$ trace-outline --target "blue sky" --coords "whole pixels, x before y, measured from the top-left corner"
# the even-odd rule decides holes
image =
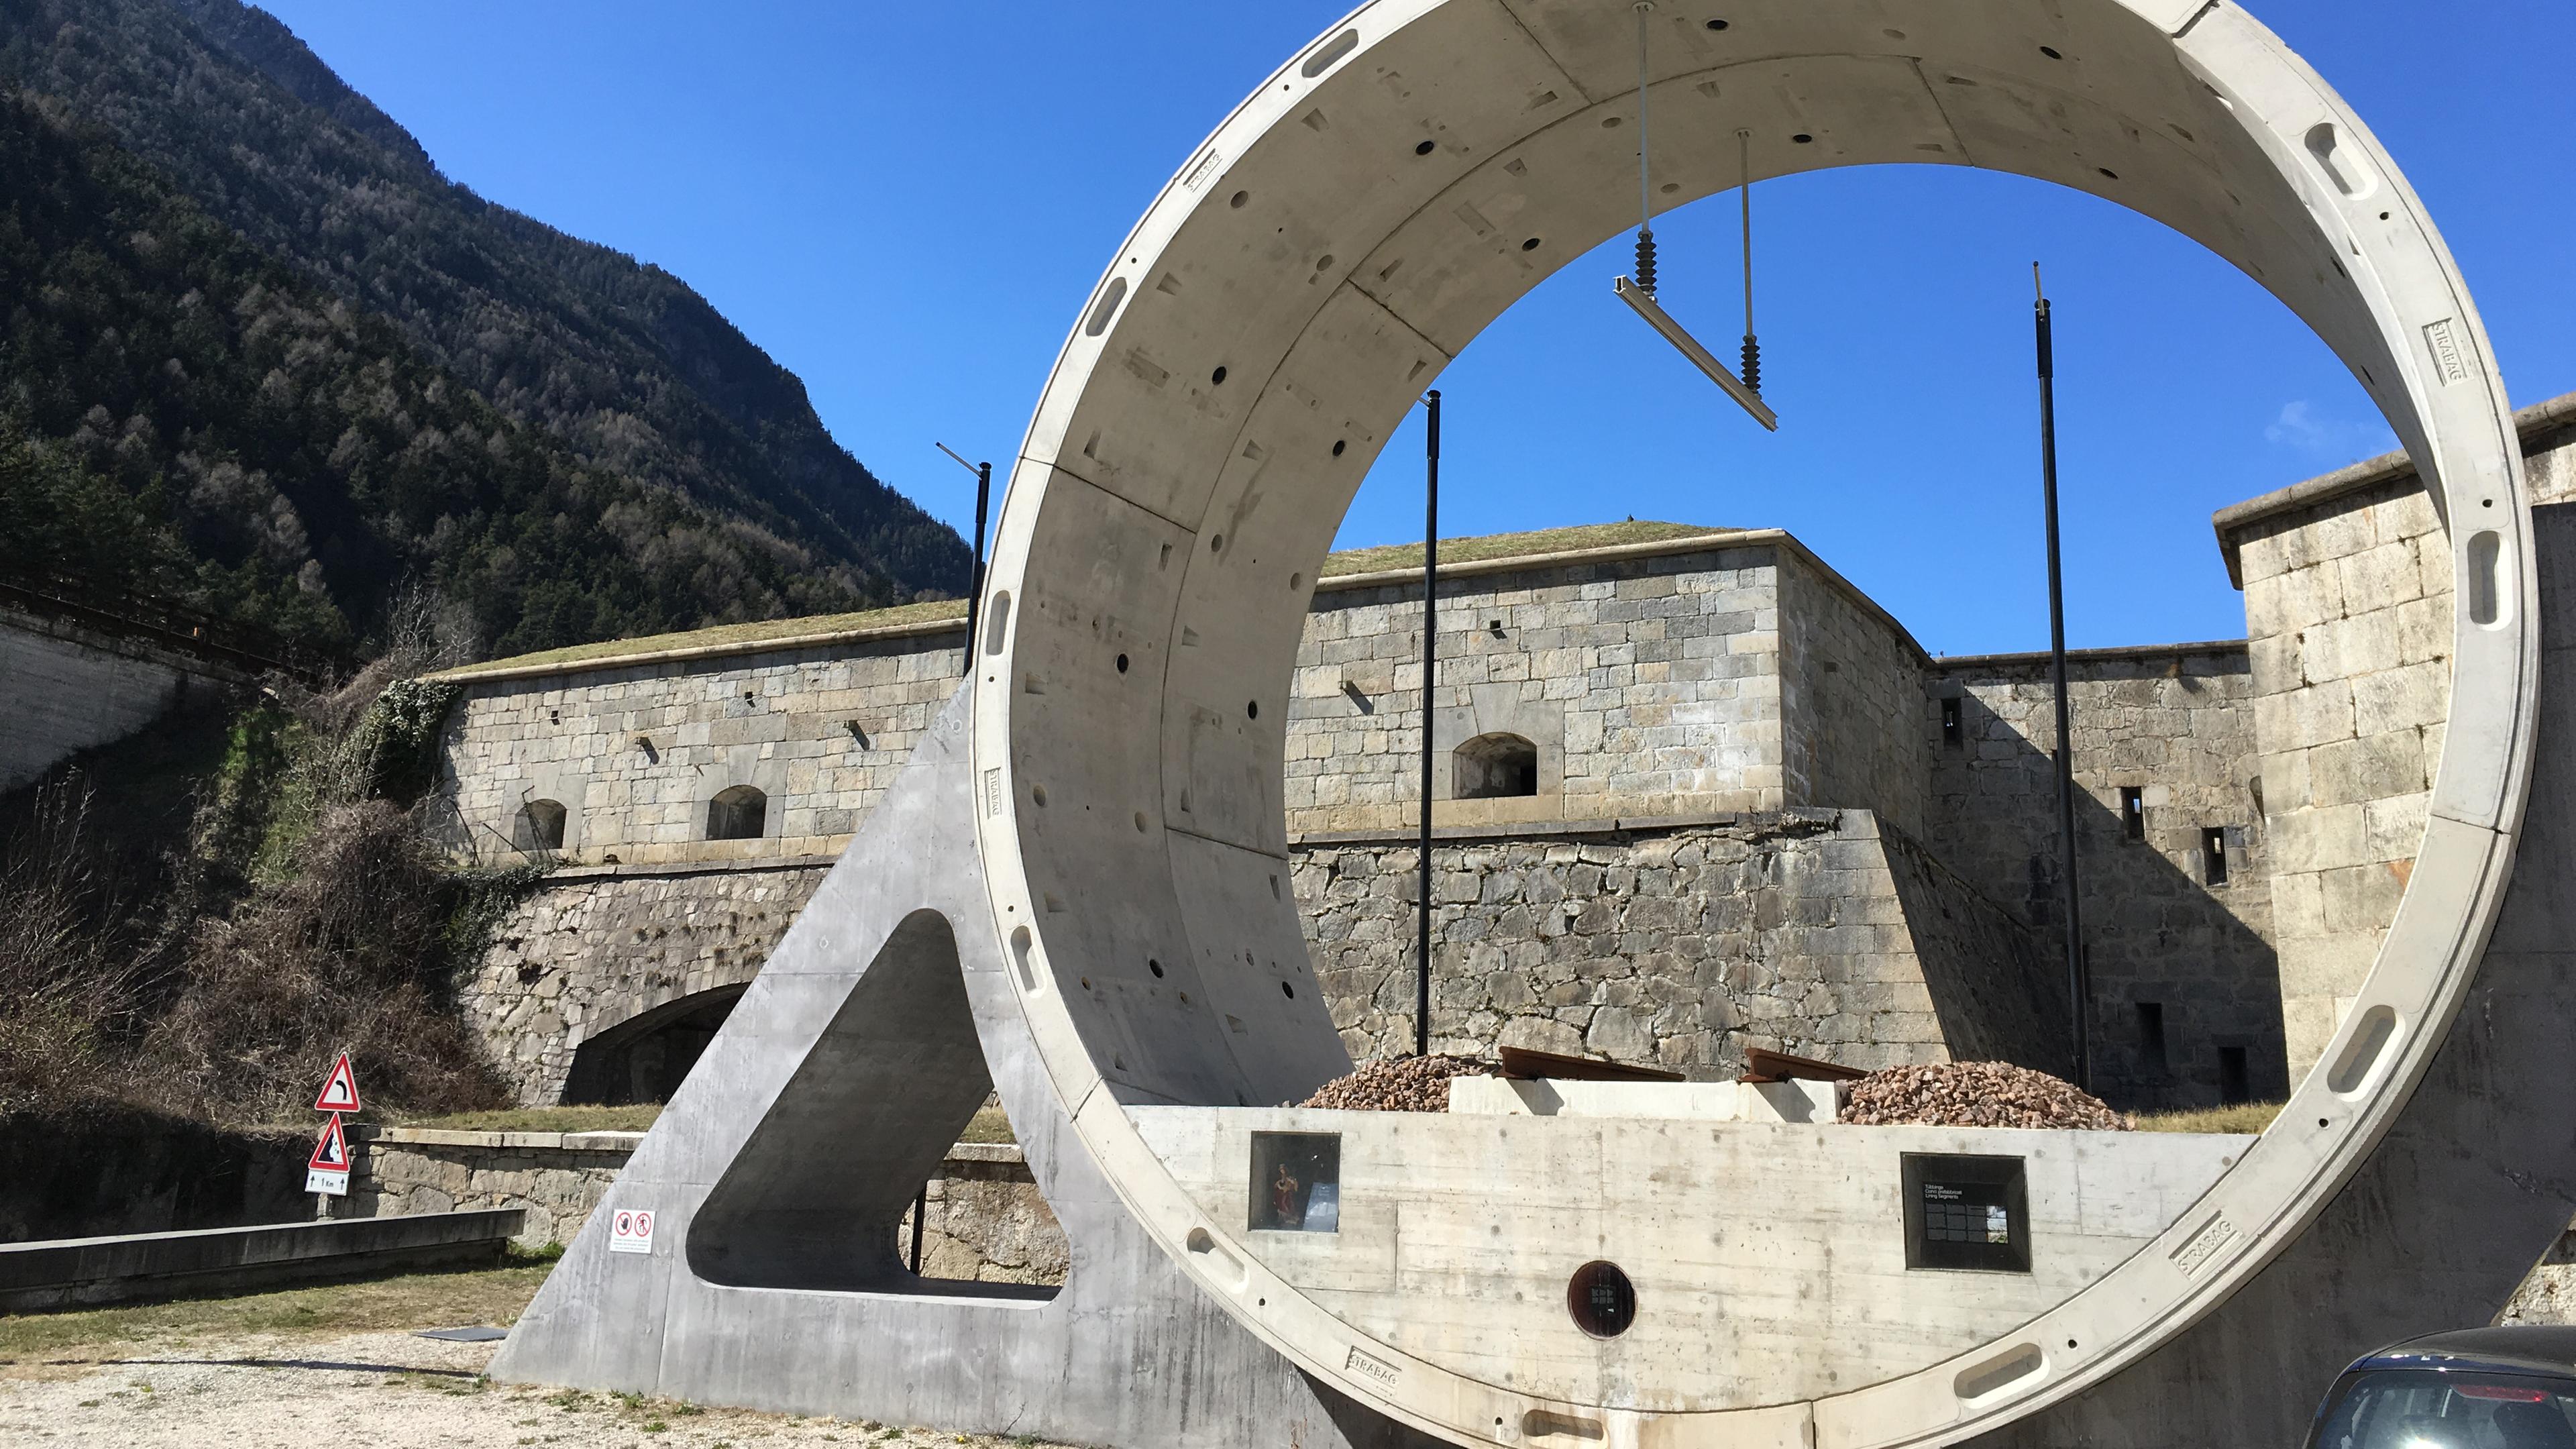
[[[2057,308],[2070,641],[2085,646],[2241,636],[2244,616],[2210,539],[2214,509],[2394,446],[2363,394],[2321,344],[2252,282],[2190,243],[2108,203],[2023,180],[1949,168],[1868,168],[1771,183],[1756,191],[1767,392],[1787,421],[1778,437],[1756,431],[1609,298],[1626,239],[1566,269],[1499,321],[1445,375],[1444,535],[1640,517],[1789,529],[1892,610],[1935,653],[2046,647],[2029,335],[2029,262],[2045,260]],[[1174,168],[1252,86],[1347,9],[1339,0],[909,7],[802,0],[720,7],[660,0],[448,0],[433,7],[271,0],[266,4],[345,78],[414,132],[451,178],[575,234],[628,251],[681,275],[807,383],[826,425],[877,474],[962,528],[971,520],[972,480],[932,449],[934,439],[998,461],[1015,449],[1054,353],[1110,253]],[[2576,389],[2576,189],[2550,173],[2576,136],[2576,7],[2565,0],[2482,0],[2429,7],[2386,0],[2255,0],[2253,7],[2357,106],[2427,200],[2478,296],[2518,406]],[[1718,337],[1732,333],[1732,213],[1723,197],[1663,221],[1666,301]],[[1345,546],[1418,537],[1420,440],[1410,429],[1391,442],[1342,530]]]

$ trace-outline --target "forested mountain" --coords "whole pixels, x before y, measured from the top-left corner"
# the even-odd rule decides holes
[[[677,278],[489,203],[441,176],[416,142],[267,15],[231,0],[0,0],[0,87],[12,87],[0,197],[1,429],[46,444],[31,452],[2,437],[13,494],[52,499],[46,558],[79,569],[122,558],[134,583],[186,576],[201,602],[317,641],[365,638],[396,581],[418,576],[472,609],[486,648],[538,648],[621,633],[879,604],[963,591],[969,559],[961,539],[874,478],[823,430],[801,385]],[[32,538],[0,558],[33,563]],[[143,544],[103,550],[121,527]]]
[[[330,295],[207,216],[101,134],[78,135],[26,96],[0,91],[0,512],[0,573],[169,598],[269,630],[321,656],[346,653],[405,582],[434,587],[490,647],[511,650],[705,622],[847,608],[859,597],[844,575],[808,570],[799,552],[679,495],[580,461],[557,439],[504,417],[420,353],[392,323]]]

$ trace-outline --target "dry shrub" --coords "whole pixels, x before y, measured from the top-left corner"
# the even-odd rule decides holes
[[[138,970],[113,934],[98,929],[96,922],[119,912],[114,883],[90,840],[90,799],[86,790],[55,786],[39,789],[31,816],[0,856],[0,1115],[40,1102],[64,1102],[119,1093],[123,1075],[115,1067],[117,1039],[132,1027]]]
[[[525,881],[462,879],[445,872],[393,782],[412,774],[447,705],[441,690],[405,676],[429,650],[418,645],[334,688],[308,691],[280,678],[208,718],[222,761],[186,775],[195,804],[158,873],[126,873],[74,772],[40,799],[0,858],[0,1115],[32,1107],[58,1114],[102,1099],[231,1123],[301,1119],[337,1051],[353,1052],[370,1105],[434,1114],[509,1105],[510,1098],[454,1002],[453,972],[470,964],[495,903]]]
[[[143,1056],[155,1066],[157,1090],[174,1106],[208,1115],[263,1121],[306,1109],[338,1050],[349,1050],[363,1066],[367,1096],[417,1112],[451,1112],[506,1105],[509,1098],[448,999],[445,964],[451,893],[408,814],[384,800],[326,803],[288,854],[287,869],[224,918],[202,921],[188,945],[184,984],[144,1041]]]

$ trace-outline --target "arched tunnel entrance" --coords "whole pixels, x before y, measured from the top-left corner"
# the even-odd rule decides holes
[[[738,1003],[747,986],[736,984],[696,993],[645,1011],[587,1040],[577,1048],[561,1101],[567,1105],[622,1105],[668,1102]]]

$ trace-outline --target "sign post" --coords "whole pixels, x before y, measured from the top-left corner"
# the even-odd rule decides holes
[[[308,1162],[306,1191],[316,1194],[317,1220],[332,1217],[331,1198],[348,1196],[352,1170],[352,1158],[343,1119],[363,1109],[349,1054],[341,1052],[314,1103],[314,1109],[326,1114],[326,1123]]]

